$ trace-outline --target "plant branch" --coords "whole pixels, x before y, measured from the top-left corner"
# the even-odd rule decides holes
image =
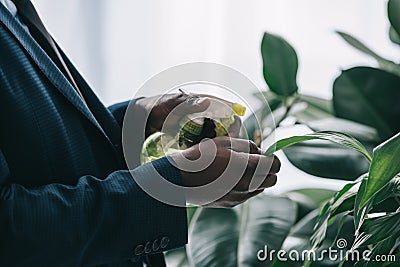
[[[287,98],[284,99],[283,102],[286,108],[286,110],[284,114],[279,120],[276,124],[276,128],[280,127],[280,125],[288,116],[289,115],[292,108],[298,99],[297,96],[289,105],[287,102]]]

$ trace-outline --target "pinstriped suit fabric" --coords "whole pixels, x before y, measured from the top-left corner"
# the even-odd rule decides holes
[[[186,244],[186,217],[185,209],[170,207],[152,199],[137,186],[123,164],[120,146],[120,128],[111,114],[100,102],[68,60],[69,65],[88,104],[84,104],[69,82],[32,38],[2,5],[0,5],[0,195],[0,266],[97,266],[101,265],[120,266],[130,266],[128,260],[133,254],[132,250],[138,245],[166,236],[170,237],[171,241],[166,250]],[[176,182],[180,179],[178,171],[170,165],[165,158],[156,163],[157,168],[166,178]],[[151,165],[145,165],[134,170],[132,174],[142,178],[152,174]]]

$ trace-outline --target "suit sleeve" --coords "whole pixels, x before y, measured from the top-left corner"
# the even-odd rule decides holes
[[[129,153],[130,167],[132,168],[140,165],[140,155],[142,148],[144,142],[147,137],[146,132],[148,114],[146,110],[136,105],[136,101],[144,97],[139,98],[130,100],[130,101],[121,102],[108,107],[108,109],[111,113],[121,128],[124,136],[130,136],[135,138],[128,138],[128,140],[123,140],[122,147],[129,147]],[[124,120],[127,113],[129,113],[128,117],[130,122],[131,121],[135,123],[129,123],[124,125]]]
[[[134,99],[129,101],[125,101],[123,102],[117,103],[108,107],[109,110],[112,114],[122,129],[124,117],[126,112],[129,105],[133,105],[135,104],[137,100],[142,99],[140,98],[136,99]]]
[[[0,262],[5,266],[34,266],[38,263],[42,266],[93,266],[115,262],[119,262],[148,254],[157,253],[184,245],[187,241],[187,232],[186,209],[172,206],[159,202],[148,195],[138,186],[132,176],[136,179],[145,179],[156,170],[169,181],[180,184],[180,172],[172,166],[165,157],[152,163],[141,166],[131,171],[116,171],[103,180],[90,176],[81,177],[76,185],[72,186],[57,184],[52,184],[32,189],[16,184],[2,185],[0,189]],[[4,160],[0,158],[0,166],[6,174]],[[178,198],[185,204],[184,192]]]

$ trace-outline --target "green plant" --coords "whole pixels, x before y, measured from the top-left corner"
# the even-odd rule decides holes
[[[257,259],[257,252],[266,245],[270,249],[290,251],[312,250],[317,252],[329,247],[334,247],[338,238],[345,238],[354,250],[371,250],[371,256],[393,254],[400,258],[400,104],[400,66],[393,61],[383,58],[349,34],[337,32],[344,40],[362,52],[376,59],[379,68],[357,67],[343,71],[334,83],[332,101],[302,94],[298,92],[297,77],[298,59],[295,51],[289,43],[279,36],[265,33],[261,46],[264,78],[270,90],[258,96],[267,98],[269,107],[263,106],[243,123],[252,138],[257,133],[259,121],[264,132],[274,131],[274,120],[278,129],[288,117],[294,118],[294,124],[306,124],[314,133],[302,136],[295,136],[280,140],[268,148],[267,155],[282,149],[291,163],[301,170],[319,177],[352,181],[337,192],[324,189],[304,189],[287,192],[278,196],[260,195],[233,209],[202,209],[190,210],[189,244],[186,248],[167,253],[167,259],[171,266],[357,266],[399,266],[399,262],[338,262],[327,258],[314,262],[309,260],[280,262],[276,259],[264,262]],[[389,0],[388,5],[388,15],[391,26],[389,32],[390,40],[400,45],[400,0]]]
[[[346,185],[338,192],[333,197],[322,209],[314,232],[311,238],[314,249],[318,249],[326,237],[326,232],[329,227],[329,220],[333,219],[341,214],[345,216],[352,214],[354,218],[355,234],[355,241],[351,249],[370,249],[373,255],[383,255],[394,254],[399,258],[400,254],[399,246],[400,238],[400,188],[400,177],[397,177],[400,172],[400,133],[381,144],[374,149],[373,158],[369,156],[358,142],[338,133],[324,132],[301,136],[290,137],[279,141],[268,149],[266,154],[282,149],[293,144],[314,138],[328,139],[334,142],[338,142],[343,145],[357,151],[367,158],[370,162],[369,172],[360,177],[357,181]],[[357,193],[350,191],[356,185],[360,185]],[[380,213],[378,217],[371,217],[378,212]],[[393,203],[386,202],[384,206],[382,203],[386,201],[389,201]],[[364,262],[366,267],[369,262]],[[357,264],[362,265],[361,261]],[[375,209],[379,206],[379,210]]]

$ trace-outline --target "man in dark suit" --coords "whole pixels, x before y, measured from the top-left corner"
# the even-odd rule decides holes
[[[121,125],[128,102],[105,108],[72,64],[47,32],[30,1],[22,0],[0,0],[0,6],[0,228],[0,266],[130,266],[141,263],[143,259],[151,266],[163,266],[162,252],[185,245],[187,241],[187,225],[185,208],[168,205],[154,199],[141,190],[134,180],[154,176],[154,169],[166,179],[174,183],[190,186],[216,179],[228,160],[237,157],[246,145],[252,155],[237,187],[211,205],[216,206],[232,206],[242,202],[275,183],[279,164],[278,159],[261,156],[259,149],[247,141],[236,139],[238,153],[230,150],[230,138],[213,139],[219,155],[205,171],[194,173],[182,171],[170,164],[169,159],[163,158],[128,171],[121,150]],[[159,130],[160,124],[174,107],[185,101],[184,95],[165,95],[157,102],[151,98],[130,101],[139,109],[151,114],[147,126],[147,134]],[[247,190],[256,164],[259,160],[272,165],[271,173],[266,173],[262,184],[254,193]],[[206,100],[198,102],[188,102],[188,111],[203,110],[207,104]],[[199,157],[199,147],[195,146],[185,151],[184,155],[191,160]],[[189,194],[182,193],[177,197],[183,204],[191,199]]]

